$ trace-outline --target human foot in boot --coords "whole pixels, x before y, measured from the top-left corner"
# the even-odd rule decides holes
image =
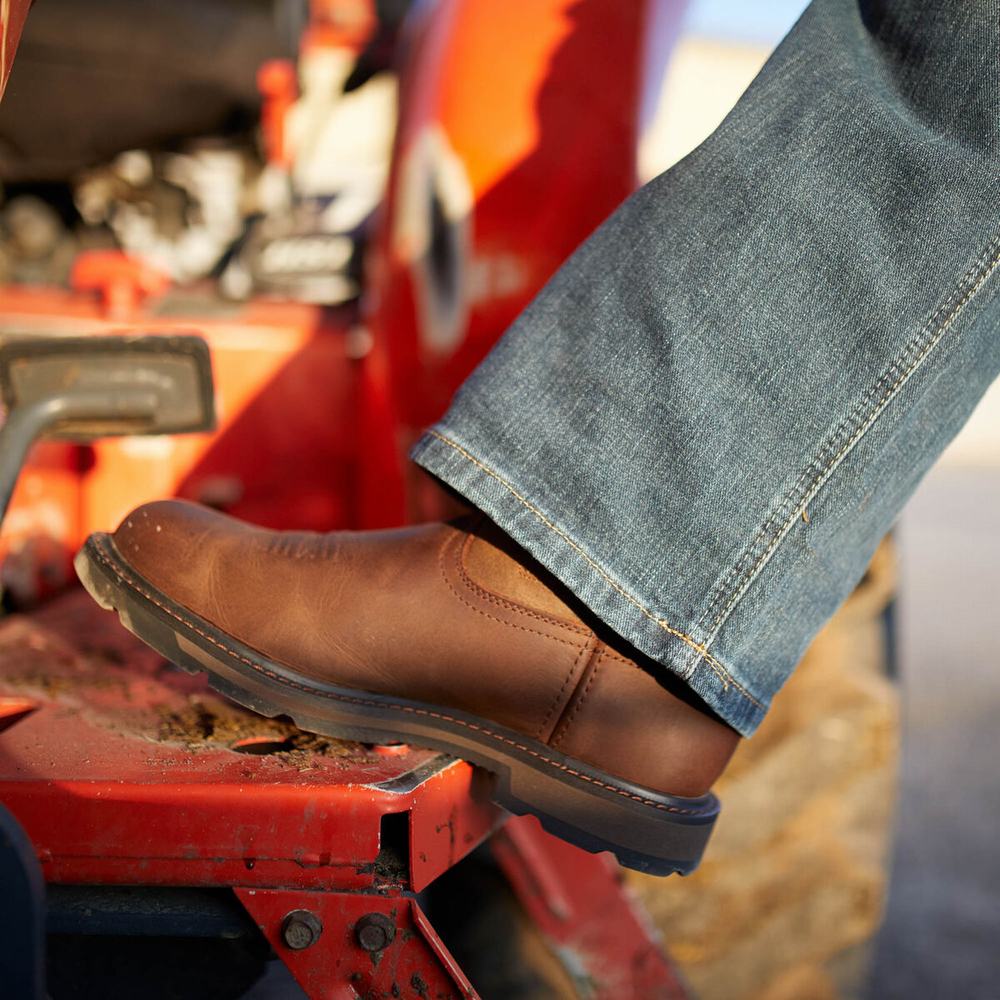
[[[93,534],[77,557],[77,572],[94,599],[117,612],[134,633],[175,663],[209,673],[230,696],[264,715],[287,715],[308,731],[369,742],[403,741],[458,755],[494,773],[494,798],[513,812],[535,814],[553,832],[589,850],[611,850],[626,866],[661,874],[692,869],[700,857],[719,807],[709,790],[738,743],[738,734],[697,706],[682,684],[670,680],[594,619],[538,564],[481,515],[397,530],[317,534],[267,531],[184,501],[163,501],[137,508],[113,534]]]

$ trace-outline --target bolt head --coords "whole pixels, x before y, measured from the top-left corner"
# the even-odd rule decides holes
[[[322,932],[322,923],[316,915],[307,910],[293,910],[286,915],[282,923],[281,933],[283,941],[287,947],[293,950],[302,950],[309,947],[318,940]]]
[[[382,913],[374,912],[362,916],[355,925],[355,936],[360,947],[371,953],[383,951],[393,941],[396,931],[395,925],[389,917]]]

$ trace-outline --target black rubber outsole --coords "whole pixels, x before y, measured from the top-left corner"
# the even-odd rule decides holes
[[[654,875],[687,874],[697,866],[720,809],[714,794],[693,798],[671,796],[630,784],[513,731],[468,714],[423,703],[331,686],[302,676],[256,652],[174,602],[131,569],[107,534],[92,535],[76,557],[75,568],[85,588],[104,609],[116,611],[125,627],[183,670],[206,673],[213,688],[228,698],[266,717],[287,716],[303,729],[336,738],[375,743],[403,741],[463,758],[494,775],[492,799],[514,814],[534,814],[550,832],[586,850],[612,852],[623,866]]]

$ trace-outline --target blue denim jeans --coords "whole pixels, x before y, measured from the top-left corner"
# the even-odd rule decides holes
[[[1000,370],[1000,4],[995,0],[815,0],[720,128],[694,153],[636,193],[575,253],[459,391],[448,414],[418,442],[413,458],[492,517],[622,637],[686,682],[721,718],[750,735],[817,630],[846,597],[913,489]]]

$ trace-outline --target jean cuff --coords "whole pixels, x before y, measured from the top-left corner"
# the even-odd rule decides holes
[[[415,445],[410,456],[416,463],[465,497],[548,569],[617,634],[682,679],[719,717],[744,736],[752,735],[768,710],[764,699],[735,678],[731,670],[706,651],[675,622],[668,623],[658,618],[617,582],[611,569],[600,565],[588,552],[587,542],[564,519],[545,509],[544,504],[519,487],[517,475],[464,443],[444,422],[429,430]]]

